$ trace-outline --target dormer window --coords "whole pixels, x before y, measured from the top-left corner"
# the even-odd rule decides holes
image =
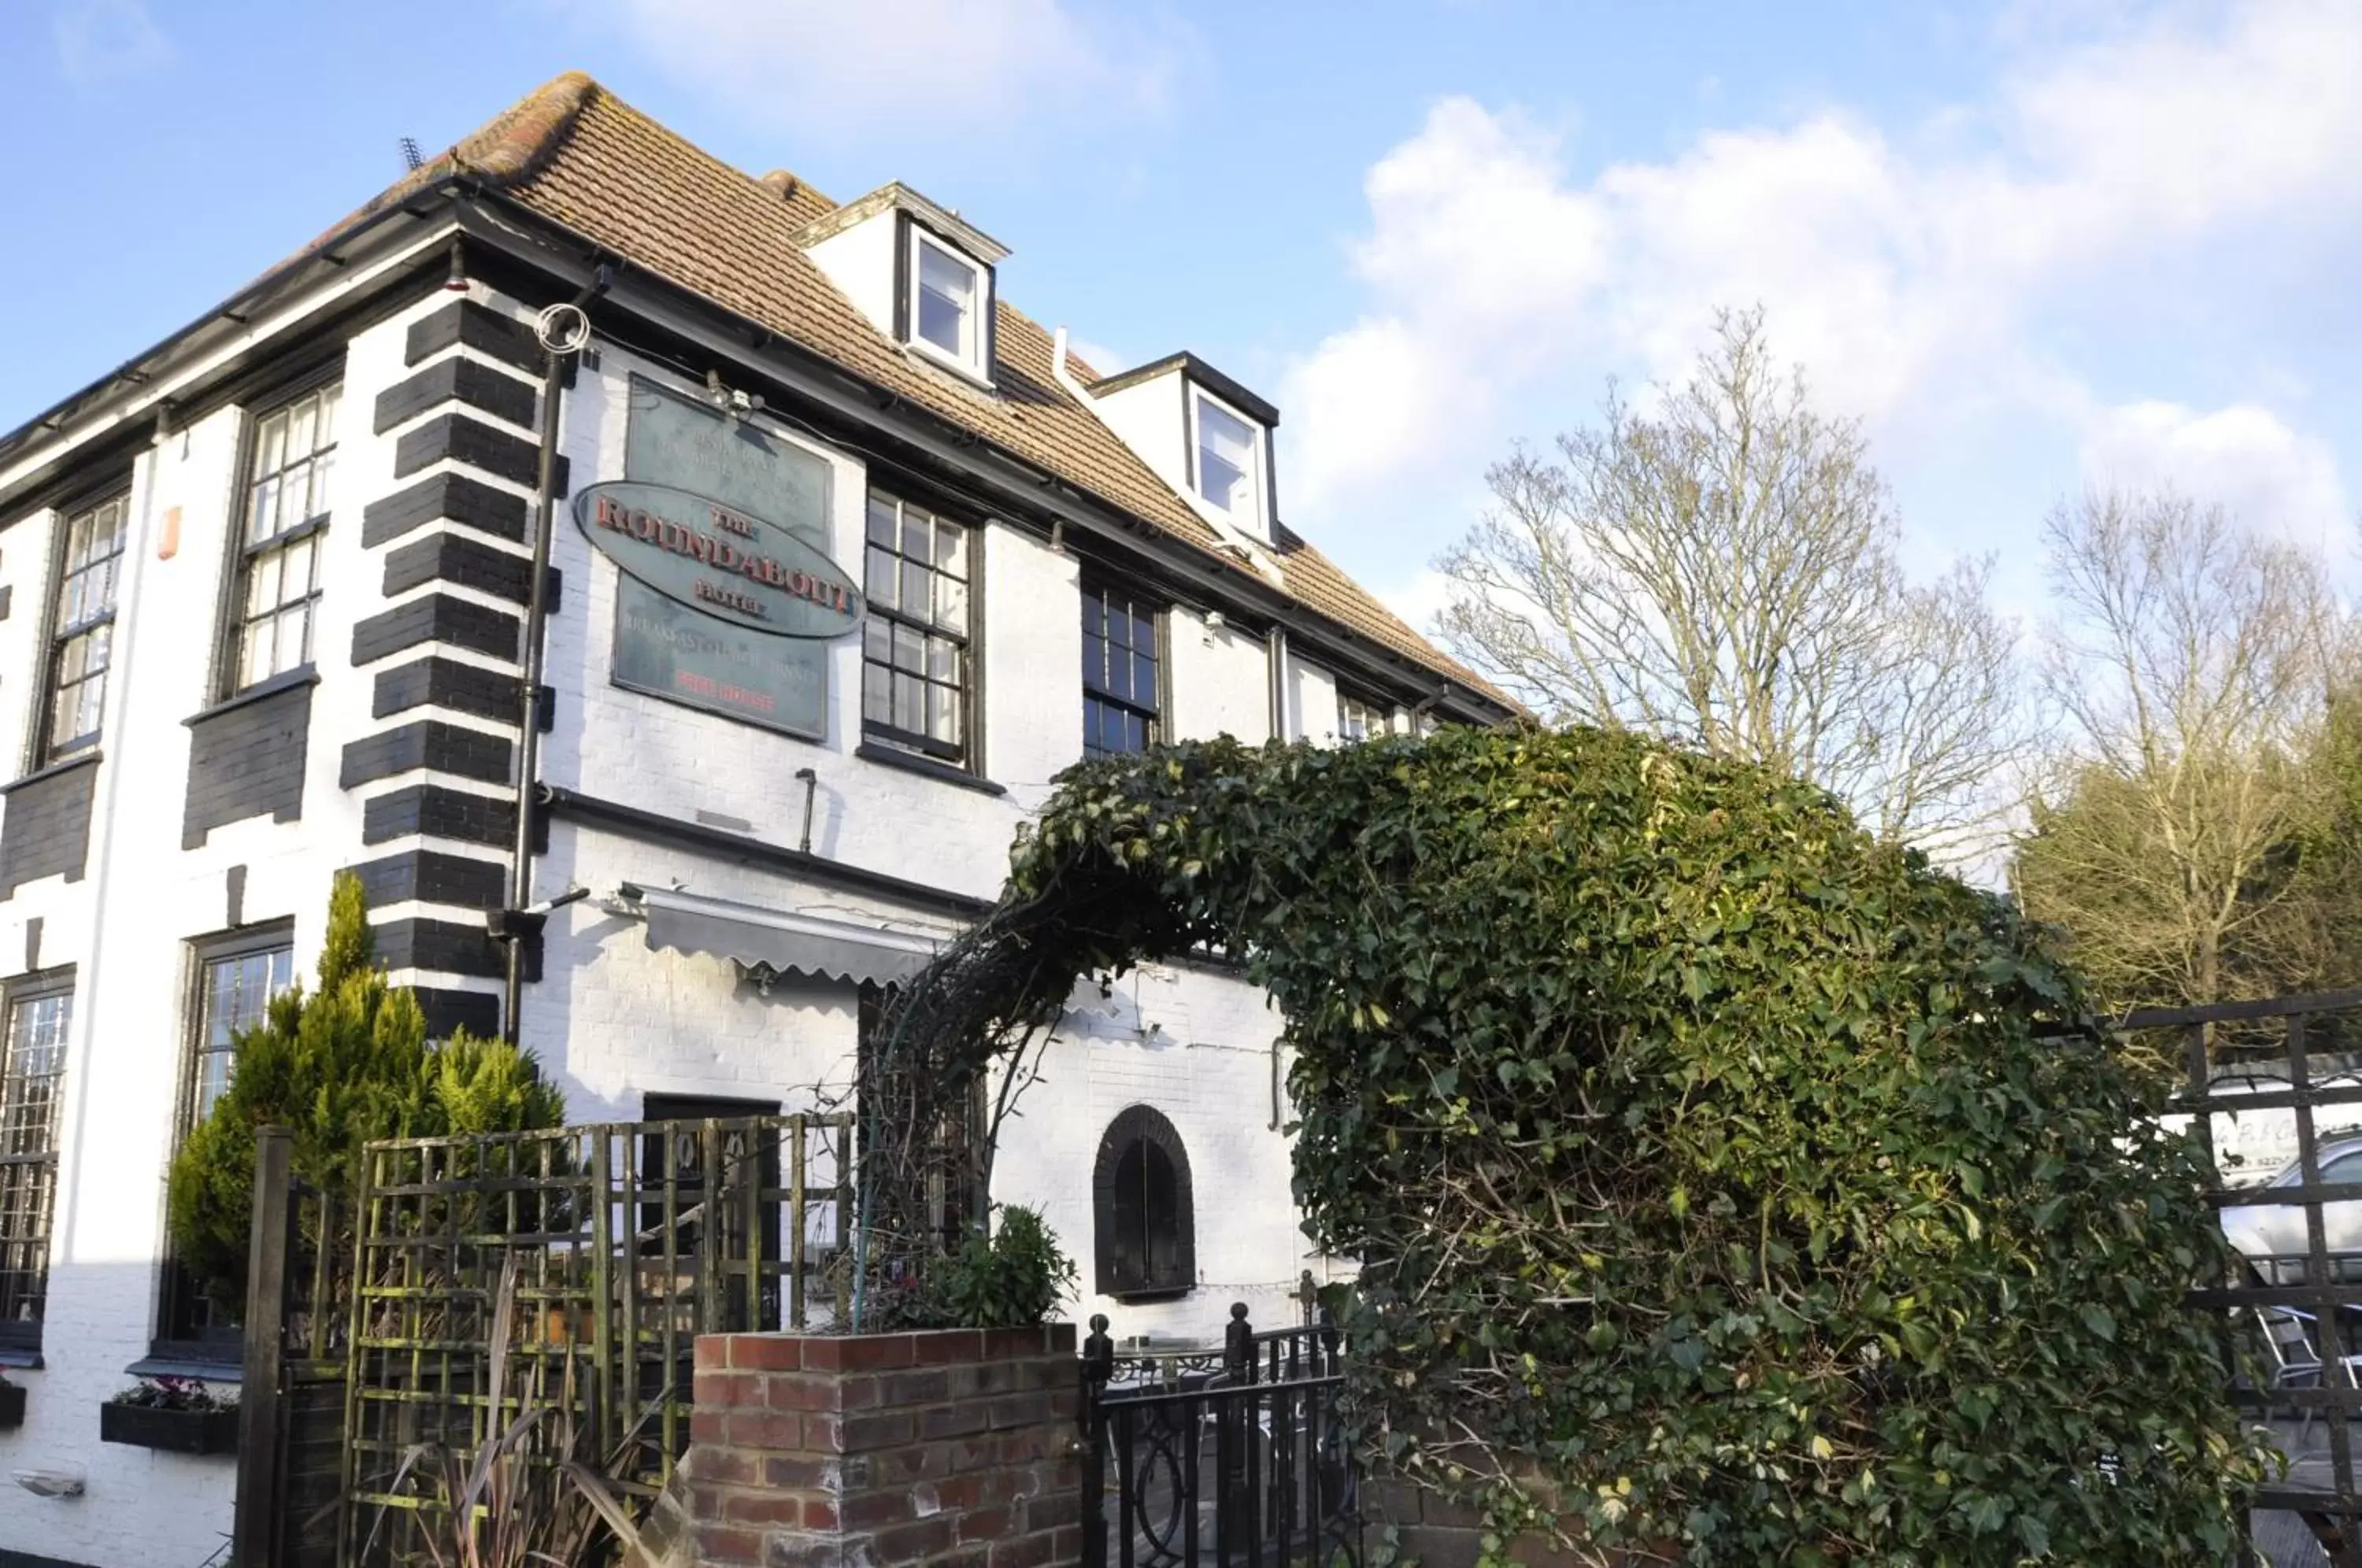
[[[912,225],[914,293],[911,315],[916,340],[953,360],[959,368],[980,373],[977,361],[978,269]]]
[[[897,182],[811,221],[799,235],[808,255],[878,331],[918,358],[988,389],[993,384],[995,267],[1009,255],[1007,248],[953,212]]]
[[[1260,530],[1260,431],[1201,389],[1193,391],[1197,490],[1201,497],[1244,525]]]
[[[1270,446],[1279,412],[1264,399],[1192,355],[1183,352],[1084,385],[1076,381],[1069,389],[1087,402],[1105,423],[1235,549],[1274,542],[1276,513]]]

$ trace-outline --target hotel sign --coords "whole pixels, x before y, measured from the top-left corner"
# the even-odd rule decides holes
[[[635,376],[630,380],[623,480],[590,487],[574,503],[577,521],[594,548],[618,567],[612,679],[619,686],[737,721],[818,740],[828,734],[833,640],[858,629],[864,606],[855,583],[831,558],[833,469],[823,456],[753,420],[729,418],[709,403]]]
[[[783,637],[829,639],[850,634],[861,624],[862,602],[859,591],[833,560],[788,529],[699,494],[661,485],[624,480],[591,485],[575,498],[576,519],[592,543],[626,574],[679,604],[752,631]]]

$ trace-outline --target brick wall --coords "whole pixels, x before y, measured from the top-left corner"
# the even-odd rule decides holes
[[[748,1334],[703,1337],[697,1342],[692,1445],[646,1530],[646,1568],[787,1568],[890,1563],[968,1568],[1060,1568],[1081,1561],[1080,1496],[1074,1452],[1080,1394],[1072,1326],[1021,1330],[955,1331],[836,1337]]]

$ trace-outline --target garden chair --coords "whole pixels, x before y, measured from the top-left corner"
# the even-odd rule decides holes
[[[2275,1306],[2252,1309],[2263,1342],[2269,1369],[2268,1392],[2322,1388],[2325,1365],[2318,1339],[2319,1320],[2315,1315],[2290,1307]],[[2339,1354],[2335,1363],[2347,1386],[2362,1388],[2362,1355]],[[2313,1407],[2305,1406],[2301,1413],[2298,1446],[2303,1448],[2314,1413]]]

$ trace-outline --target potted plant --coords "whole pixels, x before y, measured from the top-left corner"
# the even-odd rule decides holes
[[[168,1377],[144,1378],[101,1406],[101,1441],[198,1455],[235,1452],[237,1446],[238,1408],[236,1401],[213,1393],[195,1378]]]
[[[22,1426],[25,1415],[27,1390],[24,1386],[9,1380],[4,1374],[0,1374],[0,1430],[14,1430]]]

